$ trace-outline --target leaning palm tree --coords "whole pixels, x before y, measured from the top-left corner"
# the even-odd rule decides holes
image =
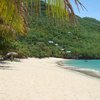
[[[46,15],[49,17],[50,16],[56,17],[60,19],[62,19],[66,16],[68,20],[72,20],[75,19],[75,15],[71,4],[70,1],[71,0],[3,0],[1,1],[0,2],[0,35],[4,36],[8,37],[6,36],[11,36],[11,35],[13,36],[19,33],[23,34],[27,33],[27,24],[28,26],[27,22],[28,10],[29,4],[31,7],[30,6],[31,10],[32,13],[30,14],[34,14],[35,13],[37,17],[40,14],[41,10],[41,1],[45,2]],[[74,0],[74,1],[78,8],[79,6],[77,5],[81,5],[81,7],[84,7],[79,0]]]

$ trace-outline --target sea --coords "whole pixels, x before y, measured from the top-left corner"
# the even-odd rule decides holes
[[[65,64],[67,68],[68,65],[68,68],[81,72],[94,76],[96,76],[100,77],[100,60],[67,60],[64,62],[64,66]],[[92,74],[91,75],[91,73],[92,73]]]

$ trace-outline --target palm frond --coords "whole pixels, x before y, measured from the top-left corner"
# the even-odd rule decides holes
[[[9,33],[9,31],[13,33],[13,32],[16,33],[21,33],[23,34],[27,32],[27,22],[28,8],[30,4],[31,6],[31,14],[34,14],[34,11],[38,17],[39,14],[41,14],[41,0],[3,0],[1,1],[0,2],[0,27],[4,28],[4,31],[6,28]],[[46,15],[51,16],[56,17],[60,19],[62,19],[66,16],[68,19],[72,20],[76,17],[75,16],[72,6],[70,2],[70,0],[44,0],[44,2],[46,6]],[[77,6],[79,10],[79,5],[84,8],[85,8],[79,0],[74,0],[76,5],[77,5]],[[6,30],[5,32],[2,32],[6,34]],[[12,31],[13,29],[14,31]]]

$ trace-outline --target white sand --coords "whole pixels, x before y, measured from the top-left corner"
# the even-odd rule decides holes
[[[22,62],[8,62],[7,66],[12,66],[11,69],[7,70],[4,70],[0,69],[0,100],[100,100],[100,80],[95,78],[89,77],[89,76],[72,71],[63,69],[63,68],[58,67],[58,65],[54,62],[59,61],[63,60],[62,59],[54,58],[38,59],[34,58],[30,58],[28,59],[24,59],[20,61]],[[2,65],[1,63],[0,65]],[[4,63],[3,65],[5,65]]]

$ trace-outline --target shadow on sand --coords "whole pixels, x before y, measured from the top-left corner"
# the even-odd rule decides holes
[[[7,65],[9,64],[9,63],[2,60],[0,60],[0,70],[11,70],[11,67]]]
[[[0,70],[13,70],[11,66],[9,66],[9,63],[12,62],[20,62],[20,59],[15,59],[12,61],[8,59],[9,60],[3,60],[1,57],[0,60]]]

